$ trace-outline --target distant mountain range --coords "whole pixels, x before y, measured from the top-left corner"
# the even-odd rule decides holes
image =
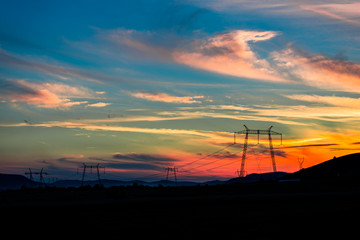
[[[104,187],[119,186],[127,186],[136,184],[140,185],[155,186],[163,185],[164,186],[185,186],[208,185],[224,184],[247,183],[274,180],[288,181],[299,180],[326,179],[345,178],[360,178],[360,153],[356,153],[332,159],[305,169],[293,173],[279,172],[274,173],[250,174],[245,177],[239,177],[223,181],[217,180],[199,183],[200,182],[182,181],[177,182],[164,180],[148,182],[138,180],[126,181],[103,179],[102,178],[101,183]],[[13,174],[0,174],[0,190],[15,189],[19,189],[24,186],[27,187],[41,187],[40,183],[31,181],[27,178],[25,176]],[[49,185],[51,186],[68,188],[66,187],[80,187],[82,184],[80,180],[61,180]],[[94,186],[98,184],[98,181],[85,181],[83,185],[88,186]]]
[[[137,180],[125,181],[117,180],[101,179],[101,185],[105,187],[118,186],[130,186],[135,184],[139,185],[156,186],[162,185],[163,186],[187,186],[208,185],[213,185],[226,183],[226,181],[217,180],[199,183],[200,182],[184,181],[179,181],[177,182],[165,180],[155,181],[146,182],[146,181]],[[0,190],[19,189],[23,187],[32,188],[36,188],[42,186],[42,183],[32,181],[25,177],[25,176],[13,174],[0,174]],[[63,188],[74,187],[89,186],[93,187],[99,184],[97,180],[90,181],[86,181],[82,184],[81,180],[60,180],[48,185],[48,186],[59,187]]]
[[[203,186],[208,185],[210,186],[220,184],[227,184],[243,182],[243,183],[254,182],[265,180],[266,181],[283,176],[288,173],[281,172],[277,172],[276,175],[274,173],[254,174],[250,174],[245,177],[241,178],[235,178],[228,180],[223,181],[219,180],[215,180],[203,182],[181,181],[176,182],[172,181],[165,180],[155,181],[145,181],[137,180],[125,181],[117,180],[101,179],[101,185],[105,187],[118,186],[130,186],[135,184],[139,185],[154,186],[194,186],[201,185]],[[9,174],[0,174],[0,190],[15,189],[19,189],[23,187],[29,187],[27,188],[36,187],[40,187],[41,183],[31,181],[25,177],[21,175]],[[90,186],[93,187],[97,185],[98,181],[95,180],[91,181],[86,181],[82,184],[81,180],[60,180],[48,185],[49,186],[65,188],[72,187]]]
[[[272,173],[254,174],[250,174],[245,177],[238,178],[234,178],[229,180],[221,181],[223,180],[215,180],[203,182],[181,181],[177,181],[179,182],[165,180],[155,181],[145,181],[137,180],[125,181],[117,180],[101,179],[101,185],[105,187],[118,186],[128,186],[136,184],[138,185],[155,186],[194,186],[201,185],[203,186],[208,185],[210,186],[220,184],[248,183],[253,182],[274,180],[288,174],[284,172],[277,172],[276,174]],[[42,183],[31,181],[25,177],[21,175],[9,174],[0,174],[0,190],[15,189],[19,189],[22,187],[40,187]],[[72,187],[90,186],[93,187],[99,184],[97,180],[90,181],[86,181],[82,184],[81,180],[60,180],[48,185],[49,186],[65,188]]]

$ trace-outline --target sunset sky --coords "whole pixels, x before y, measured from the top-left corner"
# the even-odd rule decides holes
[[[63,179],[81,179],[76,170],[84,163],[104,166],[106,171],[102,178],[127,180],[132,179],[154,180],[163,178],[167,167],[177,167],[179,180],[210,180],[232,178],[239,169],[244,135],[237,135],[237,144],[233,146],[233,132],[243,130],[245,125],[252,129],[267,129],[272,126],[272,130],[283,134],[282,146],[278,136],[273,136],[277,170],[291,172],[299,170],[298,158],[304,158],[304,168],[335,157],[360,151],[360,1],[328,0],[299,0],[287,1],[203,0],[61,1],[21,1],[13,0],[0,2],[0,172],[23,174],[29,168],[36,170],[43,168],[52,177]],[[258,145],[257,136],[251,136],[246,163],[246,174],[272,171],[267,136],[262,136]]]

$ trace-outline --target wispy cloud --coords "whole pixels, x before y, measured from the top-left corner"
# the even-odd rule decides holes
[[[301,8],[305,9],[324,16],[339,20],[345,22],[360,25],[360,3],[356,2],[352,3],[347,3],[325,4],[303,5],[301,5]]]
[[[298,51],[292,47],[279,52],[273,52],[272,55],[273,60],[277,66],[279,72],[281,72],[289,78],[295,78],[299,79],[308,85],[318,87],[324,89],[349,91],[350,92],[360,92],[360,64],[344,60],[334,59],[324,56],[305,53]]]
[[[113,76],[90,70],[72,66],[67,64],[67,65],[54,61],[44,61],[39,58],[35,56],[29,57],[19,56],[15,54],[11,53],[0,48],[0,65],[2,65],[16,69],[20,69],[34,72],[39,73],[43,73],[52,76],[56,77],[62,80],[83,80],[91,82],[101,83],[108,82],[131,82],[118,76]]]
[[[254,43],[260,41],[266,41],[271,39],[278,35],[278,33],[271,31],[261,31],[235,30],[230,32],[220,34],[202,41],[196,41],[190,45],[195,45],[194,49],[184,50],[178,49],[173,53],[173,57],[176,62],[192,67],[223,74],[246,78],[268,81],[281,82],[287,82],[287,80],[281,77],[273,70],[268,62],[264,59],[260,59],[251,48],[250,43]]]
[[[297,148],[310,148],[325,147],[336,146],[340,144],[334,143],[326,143],[324,144],[313,144],[297,145],[293,145],[289,146],[279,147],[276,149],[280,149]]]
[[[150,101],[162,102],[171,103],[182,103],[189,104],[196,103],[200,103],[202,102],[194,99],[201,99],[205,97],[203,96],[184,96],[182,97],[170,95],[164,92],[152,93],[145,91],[137,91],[139,92],[130,93],[132,92],[128,93],[135,98],[144,99]]]
[[[248,112],[240,114],[236,112],[230,113],[207,111],[206,112],[204,108],[202,111],[171,111],[160,112],[159,115],[178,116],[182,116],[195,119],[198,118],[211,118],[226,119],[230,119],[246,121],[254,121],[271,122],[275,122],[288,125],[309,125],[306,123],[292,120],[291,117],[287,118],[289,116],[276,114],[277,111],[282,111],[277,108],[270,110],[266,108],[268,111],[263,112],[263,110],[261,109],[249,108]]]
[[[246,0],[209,0],[205,1],[201,0],[188,0],[189,3],[199,5],[199,6],[209,8],[215,11],[226,12],[230,12],[248,10],[253,10],[257,9],[269,11],[276,11],[280,9],[287,8],[292,5],[293,5],[292,1],[271,0],[271,1],[254,0],[250,1]]]
[[[360,109],[360,98],[341,97],[333,96],[329,96],[309,95],[285,95],[286,97],[291,99],[314,103],[323,103],[328,104],[333,106],[337,106],[344,107],[352,109]]]
[[[141,58],[141,59],[146,58],[161,60],[165,60],[167,61],[171,59],[171,50],[176,46],[175,42],[177,42],[169,35],[164,36],[160,34],[155,34],[150,31],[140,31],[136,30],[119,28],[120,29],[106,30],[102,30],[98,29],[98,37],[104,40],[108,43],[111,43],[111,47],[116,50],[121,50],[116,54],[131,53],[130,57]]]
[[[301,122],[306,119],[319,120],[333,122],[343,122],[354,120],[358,120],[360,116],[358,109],[353,109],[334,106],[311,106],[299,105],[289,106],[279,105],[275,105],[270,108],[265,106],[262,110],[259,108],[256,110],[258,115],[272,117],[276,116],[280,118],[291,119]]]
[[[50,121],[52,122],[34,123],[30,124],[26,123],[2,124],[0,124],[0,127],[59,127],[73,129],[82,129],[90,131],[103,131],[126,132],[144,133],[151,134],[179,135],[189,135],[193,136],[209,138],[218,139],[228,138],[231,134],[227,132],[215,131],[208,131],[188,129],[182,129],[160,128],[148,128],[132,127],[116,126],[112,126],[96,124],[89,124],[85,122],[77,121],[78,122],[60,121]]]

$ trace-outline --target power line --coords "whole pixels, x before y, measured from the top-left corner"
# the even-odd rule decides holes
[[[30,167],[29,170],[29,172],[25,172],[25,175],[29,175],[29,179],[31,180],[31,185],[34,181],[35,183],[33,175],[39,175],[39,180],[42,186],[45,186],[46,185],[45,180],[43,175],[48,175],[48,173],[47,172],[43,172],[43,167],[40,172],[33,172]]]
[[[237,143],[234,143],[230,144],[223,148],[212,153],[205,155],[205,156],[193,161],[179,166],[180,167],[184,167],[192,164],[199,161],[211,156],[224,150],[236,144]]]

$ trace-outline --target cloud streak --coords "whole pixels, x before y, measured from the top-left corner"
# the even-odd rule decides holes
[[[341,97],[333,96],[329,96],[309,95],[286,95],[284,96],[290,99],[297,100],[314,103],[323,103],[328,104],[334,106],[344,107],[352,109],[359,109],[360,107],[360,98]]]
[[[170,95],[164,92],[152,93],[145,91],[140,91],[133,93],[128,93],[133,97],[150,101],[160,102],[171,103],[182,103],[189,104],[196,103],[200,103],[202,102],[194,99],[201,99],[205,97],[203,96],[187,96],[181,97]]]
[[[125,154],[121,153],[114,153],[112,156],[113,159],[117,159],[122,160],[140,162],[149,162],[158,164],[161,163],[161,164],[168,163],[173,163],[179,160],[177,159],[163,155],[156,154],[140,153],[129,153]]]
[[[231,134],[227,132],[213,131],[191,130],[181,129],[159,128],[141,128],[135,127],[113,126],[103,125],[89,124],[80,122],[72,122],[50,121],[52,122],[36,123],[29,124],[27,123],[3,124],[0,124],[0,127],[59,127],[73,129],[82,129],[90,131],[103,131],[126,132],[142,133],[151,134],[179,135],[188,135],[192,136],[209,138],[218,139],[222,139],[231,136]]]
[[[360,3],[343,3],[339,4],[328,4],[306,5],[299,6],[303,9],[328,17],[352,24],[360,25]]]
[[[100,108],[101,107],[105,107],[111,105],[111,103],[98,102],[98,103],[89,104],[86,106]]]

